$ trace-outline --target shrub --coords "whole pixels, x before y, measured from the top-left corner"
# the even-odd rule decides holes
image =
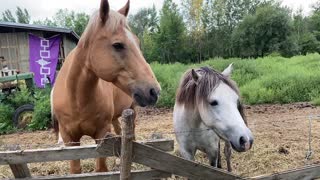
[[[14,112],[14,108],[9,105],[1,104],[0,102],[0,134],[8,133],[9,132],[15,129],[13,127],[12,116]]]
[[[25,104],[32,104],[34,103],[34,99],[30,92],[27,88],[23,87],[22,86],[21,90],[16,92],[12,94],[8,97],[8,101],[15,109]]]
[[[36,90],[35,95],[35,106],[32,120],[28,127],[31,130],[42,130],[47,129],[49,124],[50,124],[51,116],[50,97],[50,88],[45,88],[47,89],[42,89]]]

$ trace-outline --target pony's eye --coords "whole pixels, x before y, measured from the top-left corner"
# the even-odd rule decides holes
[[[213,106],[217,106],[218,105],[218,101],[215,100],[209,103],[211,104],[209,105]]]
[[[115,43],[111,46],[113,46],[115,50],[120,51],[124,49],[124,45],[121,43]]]

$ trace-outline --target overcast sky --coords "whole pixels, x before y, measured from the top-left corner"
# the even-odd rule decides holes
[[[79,12],[85,12],[90,14],[99,7],[100,0],[0,0],[0,12],[2,12],[6,9],[10,9],[14,12],[17,6],[27,8],[33,20],[45,19],[47,17],[52,17],[58,9],[66,8],[72,10]],[[131,7],[130,12],[131,14],[137,12],[138,9],[145,7],[151,7],[154,3],[158,10],[162,7],[163,0],[131,0]],[[318,0],[283,0],[283,5],[286,5],[294,9],[298,9],[300,6],[304,9],[305,14],[308,14],[310,11],[310,5]],[[121,8],[126,2],[126,0],[109,0],[110,5],[112,9],[117,10]],[[176,3],[182,0],[174,0]]]

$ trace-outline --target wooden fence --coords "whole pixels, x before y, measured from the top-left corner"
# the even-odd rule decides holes
[[[167,151],[172,151],[175,143],[171,140],[158,140],[146,142],[137,142],[133,141],[134,137],[133,132],[133,110],[125,110],[123,116],[122,137],[117,137],[107,136],[98,146],[94,145],[75,147],[65,147],[45,149],[29,150],[19,150],[0,152],[0,165],[9,165],[13,173],[15,178],[20,178],[34,180],[57,180],[80,179],[91,180],[106,179],[110,180],[121,179],[121,180],[128,179],[140,180],[166,178],[176,175],[193,179],[201,179],[205,180],[214,179],[220,180],[239,179],[245,179],[241,177],[223,170],[181,158],[166,152]],[[29,163],[69,160],[103,157],[109,157],[116,156],[121,158],[121,162],[120,172],[95,173],[75,174],[77,175],[54,176],[32,177],[27,165]],[[246,179],[257,180],[278,180],[282,179],[289,180],[312,179],[320,177],[320,166],[311,166],[303,168],[270,175],[259,176]],[[152,170],[136,171],[131,171],[131,162],[138,163],[150,167]]]

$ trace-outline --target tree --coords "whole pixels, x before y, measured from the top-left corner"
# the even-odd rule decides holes
[[[247,16],[240,24],[237,29],[233,33],[233,45],[235,52],[235,56],[246,57],[255,57],[264,56],[274,52],[278,52],[285,56],[290,56],[297,52],[297,47],[296,43],[292,37],[293,28],[291,23],[290,10],[284,7],[280,7],[280,3],[268,3],[270,4],[265,4],[258,8],[255,14]]]
[[[33,24],[42,25],[53,27],[57,27],[58,25],[52,20],[48,18],[44,19],[46,20],[40,21],[42,20],[33,21]]]
[[[47,18],[43,21],[40,20],[32,22],[35,24],[44,25],[54,27],[61,27],[73,29],[78,35],[81,35],[84,31],[86,26],[87,26],[89,19],[89,15],[88,15],[85,13],[77,13],[73,11],[70,11],[66,9],[60,9],[54,16],[52,20],[48,18]]]
[[[18,6],[16,12],[17,22],[27,24],[31,23],[30,22],[30,18],[31,18],[27,10],[28,9],[23,9],[23,10],[19,7]]]
[[[179,13],[177,5],[171,0],[165,0],[160,14],[160,22],[159,33],[157,34],[156,41],[158,52],[159,62],[170,63],[178,61],[183,62],[185,61],[186,56],[184,56],[185,52],[185,46],[186,28],[182,17]]]
[[[192,54],[196,57],[192,57],[192,59],[196,59],[199,63],[204,57],[203,58],[204,50],[204,44],[205,44],[204,40],[205,32],[205,28],[202,19],[203,8],[204,8],[203,4],[203,0],[184,0],[186,1],[182,1],[182,3],[185,20],[189,34],[188,33],[189,37],[188,39],[189,43],[187,44],[189,47],[189,51],[192,51]]]
[[[143,33],[145,32],[149,32],[153,33],[157,31],[159,27],[158,25],[159,21],[159,17],[158,17],[156,9],[154,5],[153,6],[152,8],[143,8],[139,10],[136,14],[132,15],[130,15],[128,19],[129,23],[130,26],[133,32],[139,37],[143,37]]]
[[[159,30],[159,19],[157,11],[154,5],[152,8],[143,8],[139,10],[136,14],[132,15],[130,15],[128,19],[129,23],[129,25],[134,33],[137,35],[140,40],[140,42],[141,48],[144,54],[144,55],[148,61],[152,61],[160,58],[157,58],[157,50],[155,47],[155,42],[156,34]]]
[[[20,23],[29,24],[30,22],[31,17],[30,16],[28,11],[26,10],[28,9],[22,9],[19,7],[18,6],[15,12],[16,17],[14,17],[12,13],[9,9],[5,10],[2,14],[2,21],[7,22],[16,22]]]
[[[11,11],[7,9],[8,10],[5,10],[2,14],[2,21],[7,22],[16,22],[16,20],[14,16],[13,16]]]

